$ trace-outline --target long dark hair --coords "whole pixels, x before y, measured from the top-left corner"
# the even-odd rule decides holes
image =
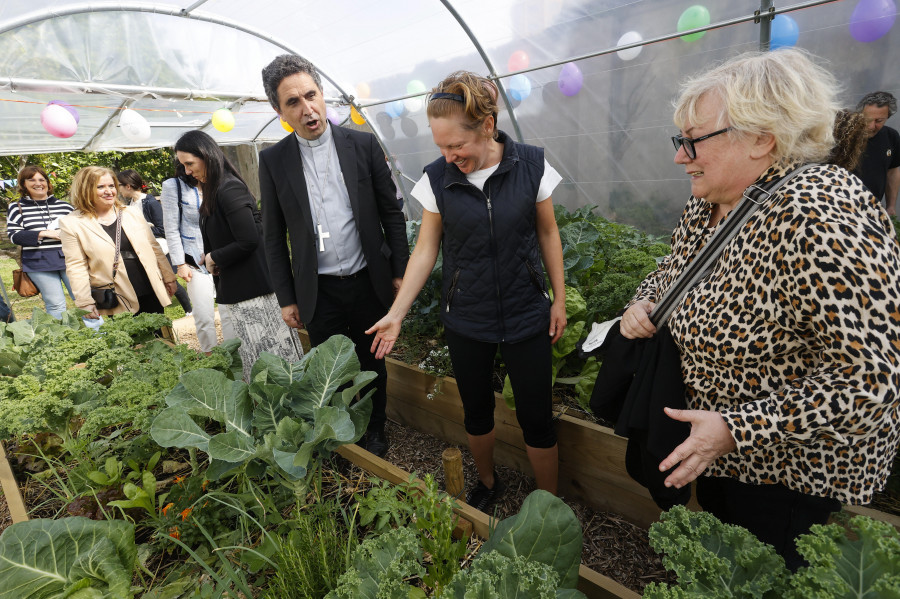
[[[198,130],[193,130],[185,133],[178,139],[174,147],[175,151],[190,153],[204,162],[206,173],[205,181],[199,184],[203,194],[203,198],[200,209],[200,213],[205,216],[209,216],[215,211],[217,190],[225,175],[230,174],[246,185],[246,183],[236,169],[226,157],[216,142],[210,135]]]

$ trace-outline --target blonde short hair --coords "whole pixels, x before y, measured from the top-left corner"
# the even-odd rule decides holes
[[[79,170],[74,177],[70,190],[70,200],[74,207],[84,213],[96,218],[97,214],[96,208],[97,186],[100,179],[105,175],[109,175],[114,183],[117,193],[116,205],[120,208],[125,208],[118,198],[119,186],[117,178],[112,169],[96,166],[87,166]]]
[[[834,143],[833,132],[834,119],[839,107],[836,101],[839,85],[830,73],[813,62],[807,53],[792,48],[763,53],[745,53],[686,81],[682,86],[681,95],[675,103],[674,123],[683,129],[685,123],[699,125],[698,106],[702,98],[709,94],[721,100],[723,110],[713,128],[730,126],[738,138],[747,135],[772,134],[776,142],[771,155],[775,163],[818,162],[827,158]]]

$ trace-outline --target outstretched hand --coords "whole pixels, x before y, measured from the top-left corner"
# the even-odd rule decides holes
[[[677,465],[679,466],[665,479],[665,486],[680,488],[694,480],[716,459],[736,449],[736,444],[723,416],[718,412],[703,410],[680,410],[665,407],[665,412],[671,419],[692,424],[689,437],[659,464],[659,471],[664,472]]]
[[[368,335],[374,334],[374,338],[371,347],[370,351],[375,354],[375,359],[382,359],[386,355],[390,353],[399,335],[401,329],[402,319],[396,319],[387,314],[364,333]]]

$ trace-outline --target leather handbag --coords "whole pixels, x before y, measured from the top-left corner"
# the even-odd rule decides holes
[[[620,333],[618,320],[594,327],[605,330],[605,338],[589,352],[584,349],[592,345],[590,337],[579,345],[580,356],[600,354],[603,358],[589,405],[596,416],[615,422],[615,433],[629,439],[626,455],[626,469],[631,477],[649,490],[656,504],[663,510],[690,501],[690,485],[678,489],[664,486],[665,479],[676,467],[661,473],[657,465],[690,435],[690,425],[667,417],[662,408],[687,409],[685,391],[681,371],[680,354],[667,325],[668,318],[690,290],[711,273],[723,250],[760,206],[770,201],[780,187],[814,164],[806,164],[765,186],[751,185],[743,194],[744,199],[659,300],[649,317],[658,330],[652,338],[628,339]]]
[[[24,298],[32,297],[39,294],[39,290],[28,275],[28,274],[21,269],[16,269],[12,271],[13,279],[13,288],[18,294],[20,296]]]
[[[101,310],[107,310],[115,308],[119,305],[119,298],[115,291],[115,279],[117,272],[120,255],[121,227],[121,211],[117,211],[115,246],[115,256],[114,260],[112,282],[107,285],[99,287],[91,287],[91,295],[94,301],[96,309]]]

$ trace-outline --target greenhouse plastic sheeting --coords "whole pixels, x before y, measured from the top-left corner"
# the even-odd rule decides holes
[[[671,104],[681,80],[715,62],[760,47],[761,27],[751,18],[762,3],[752,0],[452,0],[307,1],[303,0],[200,0],[193,2],[160,2],[5,0],[0,6],[0,155],[170,146],[186,130],[202,128],[223,144],[268,143],[287,135],[263,94],[259,71],[276,55],[290,51],[310,59],[323,73],[325,94],[346,123],[351,101],[357,105],[402,174],[400,183],[406,193],[425,165],[439,155],[432,142],[421,95],[452,71],[464,69],[499,77],[515,119],[504,108],[498,124],[514,137],[546,148],[548,160],[565,176],[553,199],[571,208],[592,204],[604,215],[658,233],[669,233],[689,193],[689,183],[673,161]],[[895,0],[843,0],[779,5],[772,33],[774,45],[796,45],[816,54],[843,84],[842,99],[850,107],[863,94],[876,89],[900,92],[900,70],[890,58],[899,55]],[[53,137],[41,126],[40,113],[51,99],[72,104],[80,118],[76,133],[70,138]],[[125,136],[118,119],[130,107],[150,123],[150,138],[136,143]],[[887,32],[874,40],[860,41],[849,25],[862,11],[875,20],[873,27]],[[210,124],[213,111],[229,107],[235,116],[235,128],[223,133]],[[694,28],[708,22],[712,29],[686,39],[680,37],[679,20]],[[654,42],[628,51],[615,52],[630,39]]]

